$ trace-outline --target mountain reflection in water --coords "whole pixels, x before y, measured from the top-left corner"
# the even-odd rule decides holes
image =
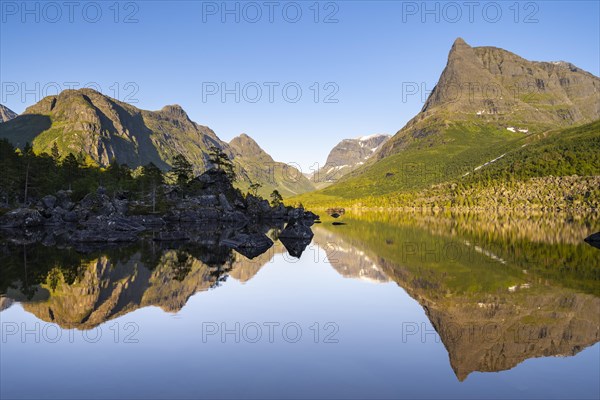
[[[140,308],[154,306],[171,313],[181,310],[195,293],[219,287],[228,277],[247,283],[277,254],[293,257],[312,257],[314,251],[324,251],[330,266],[343,277],[378,283],[394,282],[421,305],[447,350],[451,366],[460,381],[474,371],[488,372],[511,369],[526,359],[547,356],[571,356],[600,341],[600,251],[582,242],[584,238],[598,229],[598,224],[587,219],[575,220],[571,217],[534,218],[400,214],[344,215],[342,226],[333,226],[330,220],[312,227],[315,234],[312,243],[277,240],[278,228],[264,231],[275,243],[251,260],[207,237],[218,237],[217,232],[204,232],[205,239],[183,244],[159,244],[146,240],[128,247],[80,251],[47,247],[39,244],[16,245],[6,241],[0,246],[1,282],[0,311],[20,302],[24,310],[47,322],[55,323],[65,329],[90,329]]]

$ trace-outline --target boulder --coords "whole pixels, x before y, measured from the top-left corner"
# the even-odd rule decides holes
[[[203,196],[199,196],[194,199],[196,203],[197,204],[202,207],[215,207],[219,205],[219,198],[215,195],[201,195]]]
[[[239,211],[235,211],[231,212],[226,212],[222,214],[221,215],[220,220],[224,221],[233,222],[237,222],[244,225],[248,223],[249,221],[248,217],[243,213]]]
[[[78,216],[76,212],[72,211],[67,211],[62,217],[63,221],[67,223],[73,223],[78,222]]]
[[[60,207],[56,207],[49,212],[49,217],[44,224],[49,225],[59,225],[63,223],[64,221],[63,217],[67,212],[63,209]]]
[[[56,193],[57,205],[64,209],[69,211],[73,208],[75,204],[71,201],[71,191],[70,191],[61,190]]]
[[[121,215],[125,215],[128,213],[129,207],[129,201],[125,199],[116,199],[112,202],[115,212]]]
[[[225,212],[229,212],[233,211],[233,207],[230,204],[226,197],[223,193],[220,193],[219,196],[219,201],[220,205]]]
[[[197,219],[198,221],[207,220],[217,220],[223,214],[216,209],[211,207],[212,208],[202,208],[197,210]]]
[[[287,225],[284,230],[283,229],[279,235],[280,238],[303,239],[311,239],[314,235],[311,229],[298,220],[291,220]]]
[[[43,197],[41,200],[41,202],[44,208],[48,209],[52,209],[56,206],[57,200],[57,199],[55,196],[50,195]]]
[[[252,259],[265,252],[273,245],[273,241],[264,234],[262,233],[254,233],[250,234],[242,233],[237,233],[234,237],[222,240],[221,244],[227,247],[234,249],[246,257]]]
[[[7,228],[18,228],[39,226],[44,224],[44,220],[41,214],[36,210],[24,208],[20,208],[8,212],[0,218],[0,226]]]
[[[291,218],[296,219],[300,219],[304,217],[304,210],[300,208],[293,208],[288,211],[288,217]]]
[[[279,236],[280,241],[291,256],[296,258],[300,258],[307,246],[311,243],[311,239],[299,239],[287,237],[283,237]]]

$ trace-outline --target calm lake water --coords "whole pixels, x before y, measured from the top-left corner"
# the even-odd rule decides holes
[[[329,218],[313,226],[315,236],[308,246],[276,241],[273,247],[252,260],[226,248],[195,243],[166,246],[148,241],[129,247],[80,251],[0,241],[0,319],[2,324],[0,397],[5,398],[349,398],[600,398],[600,250],[582,242],[585,237],[600,230],[598,219],[561,216],[538,218],[388,214],[346,215],[340,218],[346,225],[333,226]],[[276,240],[277,228],[266,233]]]

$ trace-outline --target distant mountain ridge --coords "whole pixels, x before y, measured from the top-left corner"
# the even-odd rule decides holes
[[[1,125],[0,138],[6,138],[16,146],[22,147],[28,142],[33,145],[34,151],[50,153],[55,142],[63,156],[71,152],[75,154],[82,152],[98,165],[106,166],[114,159],[135,168],[151,162],[164,170],[168,170],[173,157],[178,154],[184,155],[192,164],[198,174],[207,168],[209,150],[213,145],[223,150],[233,161],[241,178],[237,185],[246,190],[250,182],[262,183],[261,194],[267,195],[274,189],[278,189],[283,196],[298,194],[313,189],[312,184],[293,167],[281,163],[272,165],[253,164],[258,147],[260,154],[267,154],[257,145],[246,151],[238,146],[234,148],[222,140],[208,127],[192,121],[180,105],[168,105],[157,111],[141,110],[131,105],[106,96],[92,89],[64,90],[58,96],[49,96],[25,110],[23,114]],[[269,169],[285,169],[285,173],[268,174]]]
[[[0,104],[0,123],[6,122],[17,117],[19,115],[18,114],[14,112],[7,107],[3,105]]]
[[[352,139],[344,139],[335,146],[331,150],[324,165],[309,176],[311,180],[317,187],[325,187],[335,182],[343,176],[364,164],[368,159],[372,157],[375,153],[391,136],[383,134],[375,134]]]

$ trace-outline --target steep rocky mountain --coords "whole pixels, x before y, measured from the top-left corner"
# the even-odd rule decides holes
[[[544,62],[530,61],[508,51],[494,47],[471,47],[463,39],[457,38],[449,52],[447,64],[433,90],[419,113],[387,143],[377,155],[379,159],[402,150],[413,140],[441,133],[451,124],[463,123],[476,126],[484,124],[525,134],[541,132],[551,128],[572,126],[590,122],[600,119],[600,79],[568,62]]]
[[[0,123],[5,122],[6,122],[17,117],[19,115],[14,112],[8,108],[3,105],[0,104]]]
[[[423,190],[437,184],[459,180],[499,160],[522,147],[525,152],[548,135],[560,135],[562,130],[589,124],[600,119],[600,78],[567,62],[539,62],[526,60],[508,51],[493,47],[472,47],[459,37],[452,46],[446,66],[421,111],[390,139],[362,166],[340,178],[340,182],[293,200],[306,204],[335,205],[346,200],[363,204],[374,196],[388,196],[393,193]],[[580,170],[547,168],[546,174],[562,175],[567,174],[590,175],[589,171],[598,169],[586,167]],[[551,154],[545,154],[549,160],[555,157]],[[588,161],[593,168],[594,162]]]
[[[285,197],[299,194],[313,190],[314,186],[299,170],[291,165],[276,161],[259,146],[252,138],[245,134],[243,134],[232,139],[228,145],[234,160],[240,165],[238,178],[249,184],[251,182],[256,182],[262,185],[258,192],[266,197],[276,188]]]
[[[319,188],[324,187],[336,182],[343,176],[364,164],[390,137],[389,135],[379,134],[375,134],[354,139],[344,139],[331,150],[324,165],[312,174],[310,176],[311,181]]]
[[[256,155],[238,148],[235,152],[208,127],[193,122],[179,105],[169,105],[158,111],[146,111],[103,95],[91,89],[64,90],[58,96],[48,96],[29,108],[21,115],[0,127],[0,138],[6,138],[19,147],[23,147],[27,142],[32,143],[35,152],[50,152],[55,142],[62,155],[83,153],[88,156],[91,161],[104,166],[108,165],[113,158],[134,168],[151,162],[165,170],[170,169],[170,163],[175,155],[182,154],[191,162],[198,174],[206,169],[209,149],[213,146],[223,149],[234,161],[242,180],[239,184],[242,189],[247,189],[249,181],[258,182],[271,189],[277,188],[285,196],[311,190],[313,186],[304,179],[297,182],[288,178],[280,187],[280,179],[265,183],[262,179],[269,167],[251,164]],[[297,175],[293,167],[288,166],[289,175]]]

